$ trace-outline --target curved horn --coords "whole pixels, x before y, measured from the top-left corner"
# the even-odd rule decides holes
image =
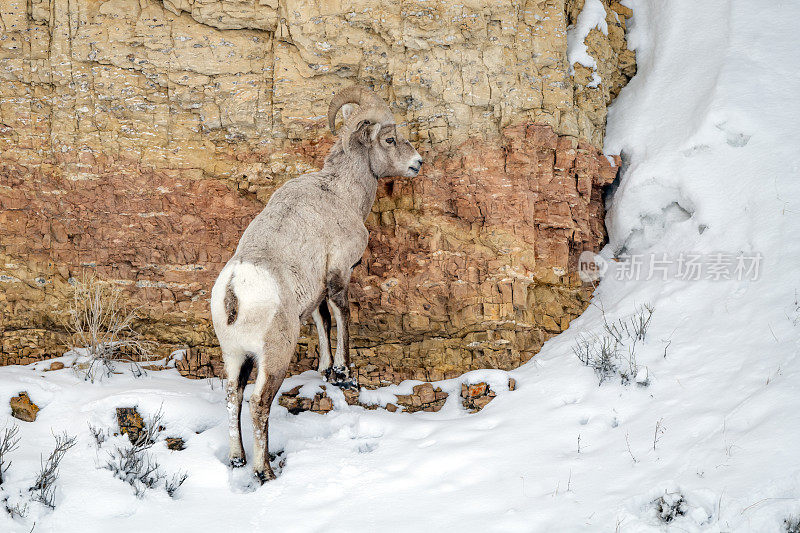
[[[334,96],[329,105],[328,112],[328,122],[331,132],[335,133],[335,121],[336,115],[341,107],[346,104],[356,104],[363,107],[371,106],[372,107],[382,107],[389,111],[388,107],[383,100],[366,87],[358,86],[352,86],[342,90]]]
[[[373,124],[380,123],[394,122],[394,117],[387,109],[370,107],[351,116],[352,124],[356,124],[362,120],[366,120]]]

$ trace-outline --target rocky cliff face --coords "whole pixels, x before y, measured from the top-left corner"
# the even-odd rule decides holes
[[[391,104],[396,117],[427,162],[419,178],[383,180],[368,225],[372,236],[362,264],[355,269],[352,293],[354,358],[364,385],[409,378],[438,379],[481,367],[513,368],[531,357],[548,337],[563,330],[585,307],[590,291],[579,284],[574,267],[579,251],[598,248],[604,240],[602,188],[615,177],[616,167],[600,153],[607,105],[636,70],[624,39],[627,7],[604,0],[608,35],[596,28],[584,39],[602,82],[595,87],[592,68],[567,64],[567,29],[584,7],[581,0],[431,2],[370,0],[309,2],[294,0],[0,0],[0,329],[3,363],[24,363],[61,352],[70,341],[61,326],[68,306],[71,278],[88,271],[122,286],[144,314],[138,328],[166,351],[183,345],[192,348],[182,370],[197,377],[220,371],[206,300],[215,276],[232,253],[242,231],[277,187],[295,175],[319,168],[333,139],[325,127],[326,104],[336,91],[355,82],[370,85]],[[299,348],[295,371],[315,364],[314,332]]]

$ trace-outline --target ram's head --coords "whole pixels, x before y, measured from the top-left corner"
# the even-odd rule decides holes
[[[335,134],[335,121],[337,113],[341,108],[344,120],[344,126],[341,133],[342,147],[348,153],[364,149],[369,160],[370,169],[376,178],[392,176],[415,177],[419,172],[423,160],[408,140],[398,132],[393,115],[384,101],[366,87],[354,86],[345,89],[336,94],[329,105],[328,115],[329,127]]]

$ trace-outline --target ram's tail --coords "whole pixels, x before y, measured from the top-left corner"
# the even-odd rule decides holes
[[[225,295],[223,300],[225,312],[227,317],[227,325],[230,326],[235,322],[238,315],[238,298],[236,295],[232,285],[232,279],[229,279],[226,285],[225,291]]]

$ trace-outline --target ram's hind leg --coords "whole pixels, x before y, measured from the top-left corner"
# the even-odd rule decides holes
[[[269,463],[269,448],[268,444],[269,428],[269,416],[272,403],[282,383],[297,342],[300,327],[299,318],[292,319],[281,316],[274,319],[265,337],[264,351],[257,357],[257,366],[258,374],[253,394],[249,400],[254,432],[254,442],[253,467],[255,475],[263,483],[276,477]]]
[[[274,373],[268,373],[265,368],[266,376],[262,381],[261,376],[263,371],[259,370],[259,377],[256,382],[256,388],[250,402],[254,431],[254,451],[253,464],[254,474],[261,483],[275,479],[275,475],[269,463],[269,447],[268,443],[269,427],[269,417],[271,404],[279,389],[286,372]]]
[[[229,422],[229,462],[232,467],[240,467],[246,465],[246,457],[243,447],[241,433],[241,408],[243,400],[243,393],[253,367],[253,359],[245,355],[236,357],[228,355],[223,356],[225,364],[227,378],[226,393]]]

